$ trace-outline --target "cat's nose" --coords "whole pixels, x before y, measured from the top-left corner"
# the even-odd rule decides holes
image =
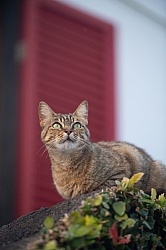
[[[68,136],[69,135],[72,133],[72,130],[65,130],[65,132]]]

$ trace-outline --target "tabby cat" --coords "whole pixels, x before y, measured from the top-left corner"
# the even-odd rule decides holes
[[[39,113],[40,125],[42,129],[41,138],[47,149],[50,157],[53,180],[56,187],[61,196],[67,199],[83,193],[87,193],[91,191],[108,187],[115,186],[115,180],[121,180],[124,176],[129,178],[134,174],[140,172],[144,172],[144,176],[138,184],[138,188],[142,189],[146,192],[150,192],[152,187],[158,190],[162,189],[162,190],[166,191],[166,167],[158,161],[154,161],[144,150],[126,142],[102,142],[94,143],[90,141],[90,133],[87,126],[88,124],[88,105],[87,101],[83,101],[77,108],[74,113],[62,114],[55,113],[45,102],[40,102],[39,107]]]

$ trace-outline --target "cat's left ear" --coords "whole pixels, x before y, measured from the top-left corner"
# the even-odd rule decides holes
[[[73,114],[74,115],[83,120],[86,126],[87,124],[88,126],[88,103],[86,100],[82,102],[81,103],[77,108]]]
[[[54,112],[53,111],[45,102],[40,102],[39,104],[38,111],[40,123],[40,126],[43,128],[52,117]]]

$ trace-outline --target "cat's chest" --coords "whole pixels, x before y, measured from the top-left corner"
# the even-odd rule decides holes
[[[53,180],[56,187],[61,196],[68,199],[69,198],[71,198],[81,193],[82,193],[84,184],[85,182],[85,174],[84,176],[78,171],[63,171],[54,170],[54,168],[53,167],[52,172]]]
[[[68,163],[62,165],[60,164],[54,164],[51,166],[53,178],[57,185],[65,185],[67,183],[76,183],[80,182],[80,181],[85,175],[84,170],[78,166],[73,165]]]

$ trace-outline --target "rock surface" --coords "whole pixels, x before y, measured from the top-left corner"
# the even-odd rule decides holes
[[[92,192],[91,194],[81,195],[69,200],[64,201],[60,203],[49,208],[42,208],[31,213],[27,215],[21,217],[7,225],[2,226],[0,229],[0,250],[16,250],[27,249],[30,242],[35,241],[33,240],[38,239],[40,230],[43,224],[43,222],[46,216],[51,215],[54,217],[55,221],[58,221],[65,213],[69,213],[73,210],[77,209],[79,205],[80,205],[82,200],[84,200],[89,196],[95,195]]]

